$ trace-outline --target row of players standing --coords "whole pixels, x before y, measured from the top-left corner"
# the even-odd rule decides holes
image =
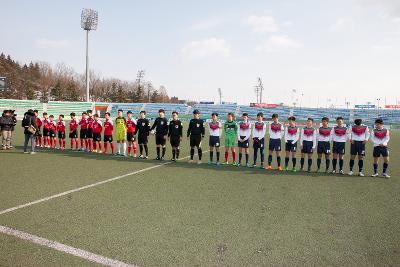
[[[225,143],[225,164],[229,164],[229,152],[231,152],[233,165],[241,166],[243,155],[245,155],[245,166],[256,167],[257,158],[260,153],[260,168],[264,168],[264,140],[268,126],[269,138],[267,169],[272,170],[273,155],[275,152],[278,170],[289,170],[289,162],[291,157],[292,165],[291,171],[296,172],[297,156],[297,144],[299,140],[301,153],[300,170],[304,170],[305,161],[307,157],[307,171],[311,172],[312,164],[312,155],[316,151],[318,155],[317,164],[317,172],[320,171],[323,155],[325,156],[325,172],[329,172],[332,153],[332,173],[344,173],[343,169],[346,141],[351,140],[351,154],[349,175],[353,175],[353,170],[356,156],[358,160],[358,176],[364,176],[363,169],[366,143],[370,138],[374,145],[373,155],[374,159],[374,176],[378,176],[378,159],[382,156],[384,160],[382,175],[387,178],[391,177],[387,173],[389,158],[389,152],[387,147],[390,137],[388,129],[384,127],[381,119],[376,120],[372,136],[367,126],[362,124],[362,119],[355,119],[353,127],[347,127],[342,117],[337,117],[335,127],[329,127],[329,118],[322,118],[320,128],[313,128],[314,120],[309,117],[305,127],[297,127],[295,117],[289,117],[286,128],[280,121],[277,113],[272,115],[272,122],[267,126],[261,113],[257,113],[257,119],[254,123],[250,123],[248,114],[244,113],[240,122],[235,122],[233,113],[228,113],[226,122],[223,124],[219,121],[217,113],[213,113],[208,123],[209,135],[210,159],[209,164],[213,163],[214,150],[216,154],[216,164],[220,165],[220,137],[223,128]],[[167,138],[170,142],[173,156],[172,160],[176,160],[179,156],[180,150],[179,146],[182,139],[182,125],[177,112],[172,112],[172,120],[168,122],[165,116],[165,112],[161,109],[158,117],[151,127],[144,110],[140,112],[140,117],[137,121],[132,118],[132,111],[127,113],[127,120],[123,116],[123,111],[119,109],[116,121],[116,134],[118,150],[117,155],[126,155],[126,140],[128,144],[128,156],[133,151],[136,158],[136,134],[140,150],[140,158],[148,158],[148,137],[151,131],[155,136],[157,151],[157,160],[162,160],[165,155]],[[74,113],[71,113],[70,129],[71,149],[78,149],[78,129],[80,125],[80,150],[102,153],[101,135],[103,126],[96,113],[93,117],[91,111],[82,113],[82,118],[77,122]],[[200,117],[200,112],[195,110],[187,131],[187,136],[190,141],[190,163],[192,163],[196,147],[198,152],[199,162],[201,164],[202,154],[201,143],[205,134],[204,122]],[[45,146],[50,144],[56,145],[56,136],[54,128],[58,131],[59,145],[61,149],[65,148],[65,125],[62,114],[56,124],[52,118],[47,119],[45,113],[43,120],[38,119],[43,125],[43,140]],[[104,146],[107,153],[109,143],[114,154],[113,136],[114,124],[110,118],[110,114],[106,112],[104,124]],[[285,143],[285,157],[284,168],[281,163],[281,143],[283,138]],[[249,164],[250,136],[253,140],[253,165]],[[239,147],[239,157],[237,162],[235,147]],[[40,139],[38,145],[42,145]]]
[[[313,118],[308,118],[305,127],[298,127],[294,116],[289,117],[286,128],[279,120],[278,114],[272,114],[272,122],[267,127],[262,113],[258,113],[256,122],[250,123],[248,119],[248,114],[244,113],[240,122],[236,123],[233,119],[233,114],[229,113],[223,127],[225,135],[225,164],[228,164],[229,149],[231,151],[234,165],[241,166],[242,157],[245,153],[245,166],[249,166],[249,147],[250,135],[253,140],[253,163],[252,167],[256,167],[258,150],[260,154],[260,167],[264,169],[264,139],[268,128],[269,136],[267,169],[272,170],[273,155],[276,155],[278,170],[289,170],[289,162],[291,157],[292,165],[292,171],[296,173],[297,155],[297,144],[300,143],[301,158],[300,163],[300,170],[304,170],[305,161],[307,157],[307,171],[311,172],[313,162],[312,156],[315,151],[318,155],[316,172],[320,172],[323,156],[325,156],[325,173],[329,172],[332,160],[332,173],[344,174],[343,168],[346,142],[350,140],[351,146],[349,168],[348,174],[352,176],[356,158],[358,159],[358,176],[364,176],[363,171],[366,144],[370,139],[374,145],[373,154],[374,159],[373,168],[373,177],[378,176],[378,160],[382,156],[384,161],[382,176],[386,178],[390,177],[387,173],[389,158],[389,151],[387,146],[390,139],[389,129],[385,128],[381,119],[377,119],[372,134],[367,126],[362,124],[362,119],[356,119],[351,127],[345,126],[343,117],[337,117],[335,126],[331,127],[327,117],[322,118],[320,127],[314,128],[314,122]],[[219,143],[220,130],[222,126],[218,121],[218,114],[214,113],[209,124],[210,132],[210,161],[212,162],[214,146]],[[285,144],[285,160],[283,169],[281,163],[282,138]],[[239,151],[239,159],[236,163],[235,140]],[[219,150],[216,150],[217,156],[217,162],[219,162]]]

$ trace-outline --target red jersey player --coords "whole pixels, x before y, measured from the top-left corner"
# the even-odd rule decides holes
[[[35,143],[37,147],[42,147],[42,136],[41,131],[42,121],[39,116],[38,114],[38,110],[34,110],[34,111],[36,118],[37,131],[35,139]]]
[[[49,118],[49,129],[50,137],[49,148],[50,146],[55,149],[57,145],[57,138],[56,134],[57,128],[57,124],[54,120],[54,116],[52,115],[50,115]]]
[[[137,123],[135,119],[132,118],[132,113],[133,112],[129,111],[127,113],[128,120],[127,118],[126,124],[127,130],[128,150],[128,155],[131,156],[131,152],[133,148],[134,155],[133,155],[135,159],[137,156],[137,151],[136,140],[135,135],[137,131],[137,126],[136,128]]]
[[[86,141],[87,137],[87,113],[83,111],[82,116],[79,122],[80,130],[80,150],[83,151],[87,150],[88,149]]]
[[[110,120],[110,113],[108,112],[105,113],[104,132],[104,149],[105,147],[104,153],[107,153],[108,151],[108,146],[110,143],[112,155],[113,154],[114,154],[113,134],[114,125],[112,120]]]
[[[75,144],[75,149],[78,150],[78,133],[77,133],[79,125],[78,122],[75,117],[75,113],[73,111],[70,115],[71,119],[69,125],[69,135],[71,143],[71,150],[74,150],[74,146]]]
[[[101,135],[103,127],[102,123],[99,119],[98,113],[93,116],[94,118],[92,124],[93,142],[93,148],[94,148],[93,152],[103,153],[102,152],[102,150]],[[97,151],[97,147],[98,145],[98,149]]]
[[[50,121],[46,112],[44,112],[43,115],[42,126],[43,124],[43,143],[44,147],[49,148],[50,148],[50,131],[49,129],[50,125]]]
[[[59,149],[64,150],[65,148],[66,141],[65,140],[65,128],[66,128],[64,119],[64,115],[60,114],[62,115],[59,115],[59,119],[57,123],[58,140],[59,142]]]
[[[92,115],[92,110],[87,110],[87,126],[86,143],[86,147],[88,151],[92,152],[93,148],[93,125],[94,119]]]

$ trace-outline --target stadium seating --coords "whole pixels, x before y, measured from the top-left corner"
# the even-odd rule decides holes
[[[24,100],[0,99],[0,109],[15,109],[17,114],[21,115],[28,109],[36,109],[41,113],[45,111],[56,116],[60,114],[69,115],[70,112],[80,113],[89,109],[93,109],[97,105],[109,106],[108,110],[110,111],[112,117],[116,117],[118,108],[125,111],[131,110],[136,118],[141,110],[145,110],[149,118],[157,117],[158,111],[162,107],[165,111],[168,118],[173,111],[180,112],[180,117],[184,119],[190,117],[193,109],[199,109],[202,114],[203,118],[209,118],[213,112],[219,113],[222,120],[228,112],[233,112],[237,117],[244,112],[249,114],[250,118],[255,119],[258,112],[263,112],[266,119],[270,118],[273,113],[279,114],[281,118],[285,119],[293,114],[299,121],[303,121],[310,117],[318,120],[325,116],[333,120],[338,116],[344,117],[345,121],[351,121],[356,118],[362,118],[366,124],[372,125],[376,118],[382,118],[386,124],[400,124],[400,110],[390,109],[354,109],[332,108],[318,108],[298,107],[294,108],[288,107],[266,108],[262,108],[231,104],[196,104],[192,106],[188,106],[184,104],[158,103],[101,103],[79,102],[68,102],[50,101],[47,103],[41,103],[37,100]]]
[[[43,105],[37,100],[24,100],[4,99],[0,99],[0,110],[8,109],[12,109],[16,111],[14,112],[19,115],[23,115],[28,109],[33,109],[33,110],[37,109],[40,112],[44,111],[43,110]]]
[[[49,101],[47,104],[47,109],[46,109],[48,114],[53,114],[54,116],[58,116],[59,114],[63,114],[67,116],[72,112],[74,112],[78,114],[83,112],[89,110],[93,109],[93,104],[90,102],[69,102],[53,101]]]

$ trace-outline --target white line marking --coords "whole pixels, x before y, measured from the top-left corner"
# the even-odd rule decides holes
[[[101,264],[106,266],[131,267],[136,265],[128,264],[120,261],[109,258],[80,249],[76,248],[54,241],[50,240],[24,232],[15,229],[0,225],[0,232],[7,235],[16,237],[39,245],[57,250],[77,257],[85,259],[92,262]]]
[[[125,174],[105,180],[101,181],[91,184],[74,189],[70,190],[57,194],[47,197],[30,202],[23,204],[10,208],[0,211],[0,215],[15,211],[16,210],[31,206],[42,202],[48,201],[52,199],[64,196],[73,193],[80,191],[100,185],[115,181],[126,177],[153,169],[172,163],[173,162],[169,161],[164,163],[156,165],[136,171]],[[188,156],[184,157],[179,159],[179,160],[183,160],[190,157],[191,156]],[[208,150],[203,152],[207,154]]]

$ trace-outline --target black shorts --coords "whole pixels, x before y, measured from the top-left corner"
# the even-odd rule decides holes
[[[281,139],[270,139],[269,142],[269,150],[274,151],[281,151]]]
[[[255,149],[257,148],[264,149],[264,138],[260,139],[256,138],[253,138],[253,148]]]
[[[61,139],[65,139],[65,130],[64,132],[60,131],[58,131],[58,138]]]
[[[43,136],[50,136],[50,133],[49,129],[45,128],[43,128]]]
[[[111,135],[104,135],[104,140],[103,138],[104,142],[113,142],[113,136]]]
[[[100,142],[101,140],[101,133],[93,133],[93,141],[97,141]]]
[[[317,152],[318,154],[322,154],[329,155],[331,152],[330,142],[328,141],[318,141],[317,148]]]
[[[87,129],[81,129],[80,132],[80,139],[86,139],[87,137]]]
[[[165,135],[156,134],[155,138],[156,142],[156,145],[159,145],[164,146],[166,144],[166,140]]]
[[[77,132],[76,130],[69,133],[69,138],[74,139],[78,137]]]
[[[201,135],[191,135],[190,138],[190,147],[200,147],[201,143]]]
[[[139,131],[138,138],[138,144],[147,144],[148,142],[148,133],[140,133]]]
[[[352,155],[358,155],[365,156],[365,144],[363,144],[363,141],[355,141],[353,142],[355,143],[351,144],[350,153]]]
[[[86,132],[86,138],[90,139],[93,138],[93,129],[92,128],[88,128]]]
[[[246,140],[242,142],[238,141],[238,147],[241,148],[249,148],[249,139]],[[241,139],[245,138],[245,136],[240,136]]]
[[[220,137],[218,136],[209,136],[209,146],[212,147],[220,147]]]
[[[382,147],[380,146],[375,146],[373,152],[373,157],[380,157],[380,156],[384,157],[388,157],[389,155],[389,151],[387,147],[387,146]]]
[[[170,138],[170,143],[172,147],[179,147],[181,138],[179,135],[171,135]]]
[[[288,140],[285,144],[285,151],[288,152],[296,152],[297,150],[297,143],[296,141],[293,145],[292,140]]]
[[[49,130],[49,135],[51,138],[55,138],[56,136],[56,131],[54,130]]]
[[[345,147],[346,143],[344,142],[333,142],[333,148],[332,150],[334,154],[339,154],[344,155],[345,153]]]
[[[308,154],[313,153],[313,141],[308,141],[304,140],[302,146],[301,153],[304,153]]]
[[[130,141],[135,141],[135,137],[134,132],[127,132],[127,139],[128,143]]]

